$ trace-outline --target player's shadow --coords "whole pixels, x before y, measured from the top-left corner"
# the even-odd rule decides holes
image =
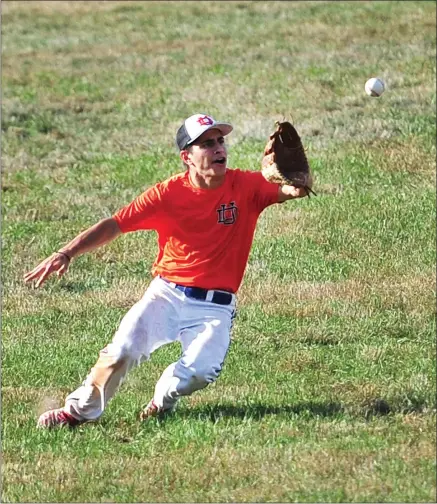
[[[268,415],[298,415],[306,417],[330,417],[338,415],[347,414],[368,419],[375,416],[384,416],[397,411],[401,411],[405,413],[416,412],[421,412],[426,406],[426,401],[410,401],[408,405],[390,404],[383,398],[377,397],[355,405],[346,405],[339,402],[317,402],[313,401],[296,403],[287,405],[274,406],[258,402],[244,405],[220,404],[215,404],[199,405],[185,409],[177,410],[178,414],[188,417],[200,419],[208,419],[213,422],[223,418],[235,418],[259,420]]]
[[[254,403],[240,406],[234,405],[198,405],[194,407],[179,411],[178,414],[188,417],[200,419],[208,419],[214,422],[222,418],[234,417],[234,418],[259,420],[268,415],[292,414],[303,415],[314,417],[325,417],[334,416],[344,411],[343,407],[340,403],[330,402],[326,403],[310,402],[304,402],[291,405],[277,406],[268,405],[260,403]]]

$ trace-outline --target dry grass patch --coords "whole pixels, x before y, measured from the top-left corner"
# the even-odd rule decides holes
[[[320,356],[314,354],[312,350],[300,350],[295,350],[292,354],[283,361],[278,361],[276,368],[279,371],[283,372],[298,373],[306,371],[309,369],[314,369],[318,371],[325,369],[325,371],[329,367],[322,363]]]
[[[239,304],[243,306],[257,303],[262,299],[263,305],[263,309],[269,309],[278,305],[285,306],[293,305],[297,301],[343,300],[349,300],[353,301],[360,300],[363,296],[363,292],[362,283],[355,280],[351,280],[337,283],[331,282],[322,283],[300,282],[285,282],[278,278],[269,277],[269,279],[258,282],[254,280],[243,284],[239,297]]]
[[[340,282],[313,283],[309,282],[287,282],[271,276],[269,280],[257,281],[253,277],[242,286],[239,298],[239,305],[244,306],[259,303],[262,298],[263,310],[266,314],[287,313],[304,316],[324,312],[328,314],[333,311],[332,302],[337,301],[350,304],[350,308],[354,313],[371,315],[376,298],[382,307],[402,307],[407,314],[414,315],[429,313],[433,309],[435,302],[435,278],[431,274],[422,276],[406,277],[391,277],[376,279],[371,278],[360,280],[353,279]],[[341,308],[335,308],[336,313]]]
[[[402,143],[392,139],[389,141],[384,139],[371,141],[372,149],[383,154],[378,164],[378,168],[389,171],[401,171],[413,175],[427,175],[427,178],[435,184],[435,149],[431,152],[425,150],[417,137],[410,138],[408,144]],[[414,178],[410,181],[414,184]]]
[[[54,84],[60,76],[72,77],[89,76],[94,72],[98,75],[102,73],[102,68],[120,71],[130,71],[134,69],[140,73],[170,70],[174,63],[171,53],[183,51],[186,58],[192,58],[208,48],[216,46],[217,40],[202,39],[198,40],[187,39],[183,40],[167,41],[138,39],[127,43],[125,41],[112,38],[109,42],[86,44],[86,57],[80,66],[77,62],[84,58],[84,42],[68,49],[68,53],[62,52],[54,53],[52,49],[31,49],[27,48],[10,56],[6,53],[4,60],[4,67],[5,73],[10,81],[19,83],[26,79],[26,84],[37,83],[41,73],[44,69],[51,73],[55,67],[57,72],[50,78]],[[17,60],[28,64],[31,57],[32,64],[37,73],[31,72],[27,69],[17,66]],[[161,78],[161,82],[170,82],[164,72]],[[46,94],[52,96],[53,90],[47,89]],[[43,88],[40,93],[44,94]]]
[[[376,398],[380,397],[383,392],[381,385],[368,381],[362,381],[358,382],[350,381],[336,381],[331,386],[333,395],[339,398],[346,403],[355,404],[368,404]]]
[[[417,394],[417,388],[415,392],[411,386],[411,379],[409,384],[397,382],[393,382],[393,384],[374,383],[367,380],[361,380],[359,381],[339,381],[333,382],[330,386],[331,393],[342,403],[345,412],[352,416],[358,416],[368,419],[374,416],[384,416],[390,414],[397,413],[408,414],[412,412],[419,414],[428,414],[434,411],[419,401],[415,404],[409,403],[409,399],[406,396]],[[428,384],[428,389],[432,388],[432,384]]]
[[[24,1],[7,1],[3,3],[2,8],[3,14],[18,13],[25,11],[27,15],[35,15],[40,14],[49,16],[58,13],[68,16],[75,14],[81,15],[93,13],[97,11],[110,11],[114,9],[114,6],[120,5],[138,5],[138,2],[132,1],[121,2],[95,1],[91,2],[85,1],[66,2],[62,0],[55,1],[34,1],[30,2]]]
[[[289,204],[267,208],[263,213],[257,227],[256,234],[256,238],[262,238],[266,237],[273,238],[282,238],[285,236],[301,235],[307,233],[311,226],[314,218],[308,210],[296,205],[292,202]],[[249,264],[248,268],[252,267]]]
[[[13,294],[9,294],[4,300],[3,308],[5,313],[19,313],[23,316],[49,313],[55,310],[71,314],[80,313],[85,311],[89,308],[95,309],[99,307],[116,308],[123,308],[128,309],[135,303],[141,299],[148,285],[148,281],[118,278],[108,290],[94,290],[90,289],[79,294],[72,295],[62,292],[52,296],[42,291],[35,291],[28,292],[31,288],[24,286],[17,286],[14,290]],[[76,302],[79,298],[81,302]]]
[[[361,358],[366,361],[373,363],[381,361],[384,357],[388,349],[385,347],[370,345],[364,345],[361,351]]]
[[[359,451],[354,453],[336,448],[310,448],[302,444],[292,448],[261,448],[257,446],[241,451],[229,445],[220,446],[217,450],[212,447],[203,447],[201,452],[197,451],[195,460],[189,455],[195,451],[189,447],[173,452],[170,460],[163,454],[154,454],[153,459],[120,455],[92,462],[78,457],[65,458],[49,453],[40,454],[32,464],[8,455],[4,462],[4,470],[8,487],[25,483],[35,490],[39,474],[43,473],[45,477],[38,487],[40,495],[51,488],[51,494],[72,496],[78,490],[82,496],[84,483],[89,483],[87,494],[104,501],[109,498],[112,489],[104,488],[104,474],[113,474],[112,482],[120,488],[128,489],[133,502],[207,502],[211,501],[261,502],[266,498],[271,502],[289,502],[293,495],[309,496],[313,491],[325,492],[343,490],[346,499],[360,500],[367,495],[389,496],[406,490],[412,479],[417,477],[422,481],[421,473],[423,461],[432,459],[434,455],[432,443],[421,440],[415,447],[401,446],[396,455],[389,449]],[[404,479],[396,480],[399,475],[387,476],[385,470],[395,458]],[[433,488],[428,488],[423,492],[431,496]]]

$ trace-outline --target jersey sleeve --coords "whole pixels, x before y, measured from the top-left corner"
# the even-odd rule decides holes
[[[120,209],[113,216],[123,233],[141,230],[157,229],[162,221],[163,211],[163,194],[161,184],[157,184],[148,189],[137,197],[129,204]]]
[[[257,208],[260,213],[267,207],[273,204],[278,203],[278,198],[279,184],[275,183],[268,182],[264,177],[261,172],[247,172],[249,177],[251,192],[253,196],[253,200]]]

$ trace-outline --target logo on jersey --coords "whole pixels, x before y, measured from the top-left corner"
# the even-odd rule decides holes
[[[226,225],[231,225],[235,223],[237,218],[237,214],[238,208],[233,201],[228,205],[222,203],[219,209],[217,209],[218,217],[218,223]]]
[[[213,124],[213,120],[211,117],[207,116],[203,116],[196,120],[202,126],[212,125]]]

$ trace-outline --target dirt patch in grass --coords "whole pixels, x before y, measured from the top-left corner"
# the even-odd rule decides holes
[[[9,412],[9,421],[22,426],[26,425],[30,418],[36,422],[41,414],[50,409],[62,407],[64,403],[65,398],[71,391],[64,388],[51,388],[43,387],[39,388],[25,387],[2,387],[2,407]],[[25,409],[22,405],[26,405]]]

